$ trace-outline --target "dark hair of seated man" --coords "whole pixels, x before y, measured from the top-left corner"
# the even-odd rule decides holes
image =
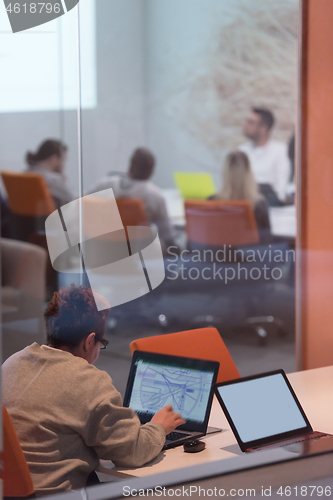
[[[270,110],[264,108],[254,107],[253,107],[251,112],[255,113],[260,116],[260,120],[262,124],[266,126],[268,132],[269,131],[273,128],[275,122],[275,118],[273,114]]]
[[[150,178],[153,172],[155,164],[155,159],[152,153],[148,149],[144,148],[137,148],[132,155],[130,160],[130,164],[128,174],[130,178],[138,180],[146,180]]]

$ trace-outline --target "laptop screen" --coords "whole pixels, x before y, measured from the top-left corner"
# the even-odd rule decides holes
[[[216,379],[219,363],[172,356],[161,355],[136,351],[134,355],[129,380],[123,404],[133,409],[138,415],[142,423],[149,421],[154,414],[167,405],[171,404],[175,412],[180,413],[186,421],[186,425],[179,427],[185,430],[206,430],[212,398],[212,385]]]
[[[265,440],[270,437],[304,429],[309,425],[297,399],[289,387],[282,372],[250,378],[234,383],[217,386],[216,390],[226,410],[235,430],[243,443]]]
[[[213,179],[211,175],[207,173],[174,172],[174,179],[177,187],[180,192],[183,199],[205,199],[214,194],[216,191]]]

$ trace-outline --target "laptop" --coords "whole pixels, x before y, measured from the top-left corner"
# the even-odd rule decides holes
[[[243,452],[251,452],[264,449],[288,445],[313,439],[320,439],[331,435],[319,432],[313,430],[305,413],[283,370],[278,370],[214,385],[215,393],[240,447]]]
[[[134,351],[123,405],[131,408],[137,413],[142,424],[150,421],[153,415],[168,404],[172,405],[175,412],[180,413],[187,422],[183,425],[179,426],[177,430],[167,435],[164,449],[175,447],[190,439],[195,439],[206,434],[213,396],[213,385],[216,381],[219,368],[219,362],[196,359],[138,351]]]
[[[213,179],[211,175],[207,173],[198,173],[178,172],[174,172],[174,179],[177,187],[180,192],[183,199],[206,199],[210,196],[216,193],[216,191]]]
[[[267,183],[261,183],[257,186],[259,187],[259,192],[263,195],[264,195],[267,200],[269,206],[274,207],[282,206],[283,204],[279,199],[276,193],[273,189],[271,185]]]

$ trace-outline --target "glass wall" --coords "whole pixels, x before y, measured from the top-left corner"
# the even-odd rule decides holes
[[[44,220],[51,211],[47,201],[32,202],[37,195],[33,186],[20,197],[14,185],[21,179],[2,177],[3,277],[3,359],[33,341],[44,342],[43,310],[53,291],[73,283],[86,284],[107,297],[111,306],[106,333],[111,347],[98,361],[113,377],[123,393],[131,357],[128,344],[136,338],[212,326],[219,331],[242,375],[280,366],[291,372],[294,368],[294,245],[296,229],[293,179],[296,88],[296,44],[297,0],[279,2],[236,1],[127,2],[86,0],[65,14],[43,25],[13,34],[7,16],[2,16],[1,36],[3,49],[0,112],[0,124],[3,141],[1,170],[11,173],[32,172],[42,174],[45,168],[60,170],[60,186],[47,186],[55,207],[62,206],[62,222],[75,243],[73,253],[52,266],[45,238]],[[36,153],[45,139],[55,139],[67,148],[61,165],[46,168],[42,159],[28,166],[26,152]],[[79,200],[75,217],[64,206],[70,201],[90,194],[86,209]],[[16,247],[19,259],[7,264],[6,245],[13,260]],[[33,268],[24,253],[36,251]],[[81,238],[91,242],[81,242],[83,261],[77,245]]]
[[[242,375],[282,366],[288,371],[294,371],[294,246],[296,229],[293,172],[293,141],[296,107],[296,50],[297,2],[292,0],[276,3],[214,1],[196,2],[183,0],[175,2],[97,2],[96,9],[97,42],[97,107],[82,112],[82,165],[84,194],[112,188],[117,199],[140,198],[149,222],[157,227],[163,253],[165,279],[156,288],[152,282],[158,265],[147,262],[148,284],[142,283],[135,271],[117,269],[117,275],[94,285],[106,294],[108,286],[112,306],[106,334],[111,345],[97,363],[111,373],[119,390],[124,393],[131,356],[128,346],[133,339],[210,326],[216,327],[230,351]],[[248,154],[257,184],[253,192],[245,173],[221,176],[227,155],[239,148]],[[148,181],[133,179],[130,170],[136,148],[147,148],[155,157],[154,172]],[[263,108],[273,113],[276,122],[261,140],[251,128],[260,116],[251,108]],[[240,199],[250,204],[250,217],[255,216],[254,226],[243,227],[244,205],[236,205]],[[135,221],[120,207],[123,226],[146,224],[139,217]],[[217,193],[215,202],[204,200]],[[127,299],[129,281],[132,295]],[[250,228],[258,226],[259,234]]]
[[[0,57],[1,331],[1,362],[37,342],[44,350],[69,351],[108,373],[122,396],[125,392],[135,341],[180,332],[191,331],[182,347],[171,335],[171,351],[184,355],[207,356],[211,328],[216,332],[221,346],[214,354],[224,364],[222,339],[241,377],[283,367],[287,373],[332,363],[331,310],[331,213],[332,155],[330,134],[333,110],[329,97],[332,82],[329,1],[265,0],[60,0],[44,3],[5,0],[0,5]],[[81,344],[48,343],[44,315],[55,292],[72,285],[92,290],[92,314],[105,311],[106,321],[99,338],[84,309],[76,333]],[[98,349],[94,359],[76,350],[93,333]],[[297,361],[295,357],[295,266],[297,271]],[[297,194],[295,184],[295,129],[298,134]],[[12,402],[10,391],[3,383],[1,400]],[[305,26],[299,41],[298,10]],[[193,330],[201,330],[201,345],[197,346]],[[55,378],[54,385],[62,397],[62,386]],[[30,384],[26,372],[18,381]],[[69,384],[69,395],[79,392]],[[303,52],[297,57],[297,41]],[[299,254],[295,255],[296,231]],[[52,397],[53,379],[48,396]]]
[[[85,76],[86,85],[82,88],[80,97],[78,34],[78,17],[75,9],[45,24],[14,33],[6,13],[5,5],[1,5],[1,42],[0,125],[2,141],[1,162],[1,226],[2,302],[2,338],[3,360],[33,342],[44,343],[46,339],[43,315],[46,303],[58,286],[57,276],[51,264],[47,248],[45,233],[45,219],[59,205],[78,195],[80,174],[79,170],[78,111],[81,100],[82,108],[93,108],[96,102],[95,67],[95,39],[94,6],[85,1],[81,22],[86,31],[86,42],[90,46],[80,72]],[[61,144],[67,145],[67,151],[63,150]],[[40,147],[44,142],[44,149]]]
[[[295,246],[296,228],[294,168],[294,135],[296,123],[297,24],[298,0],[204,0],[82,0],[77,4],[68,0],[53,20],[19,30],[13,29],[14,4],[0,5],[0,93],[1,177],[2,361],[33,343],[46,344],[44,312],[55,291],[73,284],[92,288],[97,310],[111,309],[107,317],[105,336],[109,343],[94,365],[110,374],[119,392],[124,395],[132,356],[128,345],[139,338],[208,327],[216,328],[226,345],[241,376],[278,368],[295,372]]]

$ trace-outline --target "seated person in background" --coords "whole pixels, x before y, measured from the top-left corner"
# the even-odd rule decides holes
[[[258,187],[253,175],[249,159],[247,155],[241,151],[235,151],[228,154],[224,166],[222,173],[222,187],[220,192],[210,197],[211,200],[245,200],[249,201],[254,211],[254,215],[256,220],[261,243],[268,243],[271,239],[270,223],[266,199],[258,192]]]
[[[267,109],[259,108],[252,108],[252,112],[243,124],[243,133],[250,141],[243,144],[238,148],[247,154],[249,158],[255,179],[263,193],[262,194],[267,195],[270,205],[276,205],[283,204],[286,198],[288,185],[290,177],[290,163],[287,151],[287,145],[280,141],[274,140],[270,138],[271,132],[275,121],[273,113]]]
[[[142,200],[149,222],[156,224],[161,242],[166,247],[173,243],[173,236],[171,224],[166,209],[165,201],[161,189],[154,185],[150,180],[154,170],[155,163],[155,159],[153,155],[148,149],[142,148],[137,148],[132,155],[127,175],[119,173],[118,175],[114,174],[105,177],[98,182],[90,192],[95,192],[110,188],[112,188],[116,198],[138,198]]]
[[[1,229],[1,233],[0,233],[2,238],[9,238],[10,236],[10,210],[7,202],[4,198],[0,191],[0,201],[1,205],[0,207]]]
[[[293,134],[288,143],[288,155],[290,162],[291,169],[290,176],[290,182],[294,182],[295,174],[295,134]]]
[[[74,195],[67,184],[66,176],[63,172],[67,154],[67,147],[61,142],[57,140],[52,140],[50,139],[43,142],[35,153],[29,152],[26,155],[26,161],[28,165],[28,172],[35,173],[43,175],[44,178],[57,208],[73,200],[74,199]]]
[[[35,491],[38,496],[85,487],[89,476],[95,475],[94,471],[101,459],[111,460],[118,466],[140,466],[156,457],[164,445],[166,435],[184,422],[180,415],[173,412],[170,404],[158,412],[149,423],[142,425],[133,410],[123,407],[121,395],[115,388],[109,375],[93,366],[101,348],[105,348],[108,342],[103,338],[108,309],[97,311],[92,289],[72,286],[55,293],[45,312],[48,344],[39,346],[36,342],[13,355],[2,365],[3,402],[9,413],[30,469]],[[99,295],[100,300],[105,303],[105,299]]]
[[[295,192],[296,188],[295,183],[295,134],[293,134],[288,143],[288,155],[290,162],[291,168],[290,179],[290,183],[289,183],[287,196],[285,202],[287,204],[294,204],[295,202]]]

